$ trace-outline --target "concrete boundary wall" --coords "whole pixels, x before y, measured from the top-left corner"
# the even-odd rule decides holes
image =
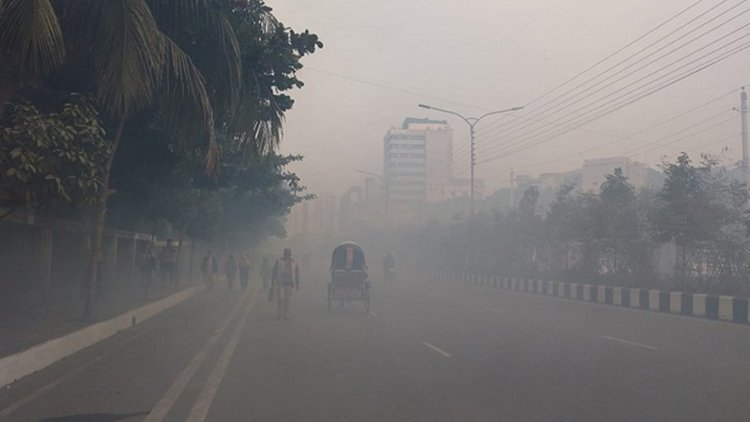
[[[748,324],[750,320],[750,310],[749,299],[744,297],[647,289],[605,286],[588,284],[535,280],[510,277],[499,277],[500,282],[490,284],[494,288],[512,290],[535,294],[630,308],[635,308],[657,312],[730,322]],[[427,274],[439,280],[456,280],[466,276],[440,272],[431,272]],[[468,284],[483,285],[469,279]],[[4,368],[0,360],[0,376]]]
[[[58,338],[47,341],[20,352],[0,359],[0,386],[5,386],[15,381],[42,369],[85,348],[104,340],[119,332],[141,323],[157,314],[182,302],[195,294],[199,287],[191,287],[161,299],[123,313],[107,320],[96,323]]]

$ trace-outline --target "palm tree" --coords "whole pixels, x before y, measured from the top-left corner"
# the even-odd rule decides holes
[[[301,84],[292,74],[301,67],[297,59],[316,47],[285,47],[296,43],[281,23],[276,20],[261,0],[0,0],[0,113],[7,99],[18,89],[41,81],[57,89],[89,92],[98,98],[98,107],[107,120],[111,151],[104,165],[104,179],[92,226],[92,245],[88,273],[88,292],[84,315],[92,317],[100,249],[110,190],[110,173],[129,118],[143,111],[156,111],[171,124],[175,140],[199,142],[206,145],[205,168],[211,174],[219,167],[215,130],[216,121],[227,138],[247,152],[258,156],[271,151],[278,145],[285,110],[291,107],[291,99],[279,92]],[[315,40],[314,45],[321,46],[315,35],[304,33]]]
[[[212,98],[203,75],[189,55],[161,30],[147,0],[70,0],[54,4],[48,0],[0,0],[0,56],[10,59],[7,74],[24,74],[37,79],[63,67],[73,73],[82,72],[93,79],[92,89],[98,98],[100,108],[111,121],[112,130],[110,137],[111,152],[104,166],[104,180],[93,223],[91,256],[88,274],[88,292],[84,313],[85,318],[93,317],[94,296],[107,203],[110,194],[109,181],[113,161],[118,149],[128,117],[146,109],[155,108],[172,123],[178,136],[202,140],[207,145],[206,170],[211,173],[217,168],[218,152],[216,147]],[[172,18],[200,20],[218,19],[216,5],[212,0],[150,1],[162,13],[168,6],[179,11]],[[202,27],[217,30],[216,38],[223,40],[223,50],[227,52],[224,61],[214,61],[214,65],[226,65],[225,74],[239,75],[241,69],[238,55],[232,55],[236,41],[226,25],[213,26],[209,24]],[[0,80],[1,95],[8,97],[19,83],[6,77]],[[217,99],[237,88],[229,77],[229,84],[214,89]],[[230,106],[233,100],[225,100],[225,106]],[[66,51],[72,54],[64,61]],[[65,39],[65,49],[61,45],[61,39]]]
[[[48,0],[0,0],[0,114],[5,104],[17,88],[51,73],[62,65],[65,55],[62,33],[56,13]]]

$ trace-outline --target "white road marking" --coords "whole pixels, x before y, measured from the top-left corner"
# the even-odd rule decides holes
[[[226,371],[235,351],[250,312],[254,306],[255,300],[257,296],[254,291],[252,295],[252,299],[250,303],[246,308],[230,337],[206,382],[203,386],[199,396],[192,408],[186,420],[189,422],[203,422],[206,418]]]
[[[492,307],[485,307],[486,310],[496,313],[501,314],[505,314],[508,313],[504,310]]]
[[[369,315],[375,317],[379,316],[374,312],[369,312]]]
[[[101,361],[102,357],[98,356],[89,361],[85,364],[80,366],[73,371],[69,372],[55,380],[48,383],[26,396],[0,411],[0,419],[8,416],[32,401],[37,399],[45,393],[61,384],[76,375],[82,372],[89,367],[98,362]]]
[[[443,350],[427,342],[422,342],[422,344],[437,353],[443,356],[443,357],[450,358],[451,356],[452,355]]]
[[[148,416],[144,420],[144,422],[158,422],[163,421],[192,378],[198,370],[205,359],[228,327],[235,316],[246,302],[247,296],[243,296],[235,306],[230,313],[220,324],[211,336],[207,340],[202,347],[189,363],[178,376],[163,396],[152,409]]]
[[[645,344],[634,342],[627,340],[609,336],[603,335],[599,336],[603,339],[633,346],[644,348],[650,350],[658,350],[658,348],[657,347]]]

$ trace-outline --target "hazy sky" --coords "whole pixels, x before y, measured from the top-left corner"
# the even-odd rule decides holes
[[[362,179],[357,169],[382,174],[382,137],[391,125],[399,125],[405,116],[447,118],[455,130],[456,172],[468,169],[468,130],[460,120],[416,107],[421,102],[470,114],[528,104],[527,109],[479,124],[477,147],[479,160],[505,155],[476,168],[491,189],[507,185],[511,168],[524,175],[579,168],[584,159],[624,155],[653,164],[666,155],[672,157],[681,150],[723,152],[730,160],[741,158],[739,114],[731,109],[739,104],[739,91],[695,111],[651,129],[647,128],[750,83],[750,48],[714,66],[579,129],[574,128],[586,120],[587,110],[600,110],[648,90],[629,91],[662,76],[655,84],[665,82],[749,41],[750,7],[740,0],[721,1],[705,0],[657,31],[548,96],[533,100],[616,51],[687,7],[694,0],[380,0],[266,0],[280,20],[298,31],[308,28],[320,36],[326,47],[304,61],[306,68],[300,73],[306,88],[295,92],[296,107],[288,114],[282,151],[304,154],[306,160],[295,169],[313,192],[340,192]],[[671,32],[676,33],[596,79],[590,79]],[[664,67],[690,53],[694,54],[668,68]],[[565,93],[588,79],[590,84]]]

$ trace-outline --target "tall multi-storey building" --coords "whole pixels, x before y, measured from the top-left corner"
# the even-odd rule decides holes
[[[420,203],[441,201],[447,197],[446,187],[450,185],[452,178],[452,140],[453,132],[445,120],[406,118],[400,127],[391,128],[384,137],[384,175],[386,192],[390,202]]]

